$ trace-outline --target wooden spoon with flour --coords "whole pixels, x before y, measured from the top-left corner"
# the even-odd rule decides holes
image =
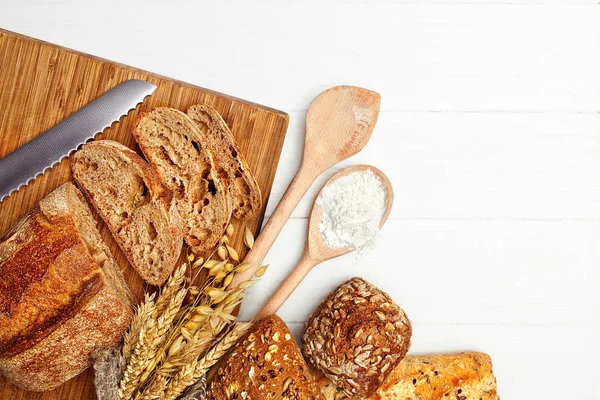
[[[313,267],[325,261],[351,252],[355,248],[347,247],[332,247],[327,242],[319,226],[322,221],[322,207],[316,201],[311,212],[307,238],[303,255],[296,267],[281,284],[276,291],[255,317],[256,321],[270,315],[275,314]],[[374,167],[366,165],[357,165],[343,170],[332,177],[320,191],[318,199],[325,190],[340,178],[345,177],[356,172],[371,171],[378,179],[384,192],[384,208],[379,221],[375,221],[380,229],[388,218],[393,202],[393,190],[390,181],[381,171]]]
[[[314,181],[322,172],[341,161],[359,152],[367,143],[373,131],[380,109],[380,95],[375,92],[354,86],[337,86],[323,92],[310,105],[306,118],[306,132],[303,159],[299,170],[274,211],[257,238],[252,249],[246,256],[243,262],[253,266],[247,270],[236,275],[228,288],[233,289],[242,282],[252,278],[295,208]]]

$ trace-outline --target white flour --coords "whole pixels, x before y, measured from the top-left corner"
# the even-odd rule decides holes
[[[370,170],[353,172],[340,178],[324,188],[315,203],[320,206],[322,211],[322,220],[318,227],[322,236],[327,245],[332,248],[342,248],[361,249],[371,242],[379,230],[379,226],[383,215],[386,209],[386,198],[385,190],[379,178]]]

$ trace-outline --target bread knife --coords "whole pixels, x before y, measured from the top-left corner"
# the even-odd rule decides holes
[[[83,144],[92,139],[98,134],[135,108],[139,104],[156,89],[155,85],[145,81],[132,79],[121,83],[81,108],[71,115],[13,152],[0,159],[0,202],[14,192],[57,164]]]

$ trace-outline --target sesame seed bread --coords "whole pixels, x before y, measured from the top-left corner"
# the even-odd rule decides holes
[[[343,283],[330,293],[309,319],[305,333],[302,339],[303,346],[302,351],[310,365],[324,374],[333,382],[340,398],[364,398],[374,394],[384,381],[408,351],[412,330],[410,322],[402,309],[385,293],[373,285],[360,278],[354,278]]]
[[[233,217],[244,220],[252,218],[258,215],[262,205],[262,197],[260,189],[243,155],[234,140],[233,134],[219,113],[210,106],[198,104],[191,107],[187,110],[188,114],[211,144],[220,176],[228,183],[233,207]]]
[[[421,400],[499,400],[495,379],[492,369],[492,363],[490,357],[486,354],[474,352],[452,354],[439,354],[420,356],[408,356],[404,358],[387,378],[381,387],[367,400],[398,400],[402,399]],[[324,377],[320,377],[319,382],[322,393],[327,400],[338,399],[334,383]]]
[[[215,246],[225,230],[231,217],[231,199],[226,185],[219,176],[214,156],[209,143],[193,121],[184,113],[174,109],[163,107],[158,107],[147,113],[142,113],[134,123],[133,134],[145,156],[156,170],[163,183],[173,191],[178,209],[184,222],[184,238],[194,252],[208,250]]]
[[[216,377],[212,380],[208,392],[208,399],[213,400],[246,399],[317,400],[322,399],[319,389],[304,360],[297,345],[285,323],[277,315],[272,315],[256,323],[226,357],[218,368]]]
[[[0,371],[11,382],[27,390],[40,391],[53,389],[86,369],[91,364],[93,352],[97,349],[116,346],[120,341],[133,316],[132,309],[133,298],[115,261],[107,246],[103,243],[95,221],[81,193],[70,183],[66,183],[51,193],[6,233],[0,240]]]
[[[116,142],[107,140],[98,140],[84,145],[73,157],[71,166],[74,179],[106,223],[112,234],[130,263],[143,279],[150,284],[162,285],[171,273],[179,256],[183,242],[182,222],[176,207],[172,192],[164,186],[151,166],[132,150]]]

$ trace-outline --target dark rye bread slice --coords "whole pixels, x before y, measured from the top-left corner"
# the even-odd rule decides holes
[[[192,118],[200,130],[212,145],[212,149],[216,158],[219,174],[229,182],[229,186],[233,209],[233,217],[240,219],[249,219],[257,216],[261,209],[262,203],[262,197],[259,185],[249,168],[245,158],[236,144],[232,133],[220,114],[210,106],[198,104],[191,107],[187,110],[187,114]]]
[[[143,153],[156,170],[162,181],[174,192],[179,211],[184,221],[184,236],[186,241],[194,251],[209,250],[215,246],[228,225],[231,215],[231,200],[226,186],[219,176],[210,145],[196,125],[186,114],[171,108],[159,107],[148,113],[142,113],[134,124],[133,133]]]
[[[0,370],[5,377],[16,385],[31,391],[40,391],[52,389],[83,371],[91,364],[94,350],[101,348],[110,348],[118,345],[133,316],[132,307],[133,297],[111,253],[102,240],[91,212],[83,196],[72,183],[66,183],[49,194],[32,210],[0,238]]]
[[[151,166],[132,150],[116,142],[104,140],[87,143],[73,156],[72,165],[73,177],[105,222],[130,263],[145,281],[154,285],[162,285],[171,273],[179,256],[182,245],[182,223],[171,191],[164,186]]]

